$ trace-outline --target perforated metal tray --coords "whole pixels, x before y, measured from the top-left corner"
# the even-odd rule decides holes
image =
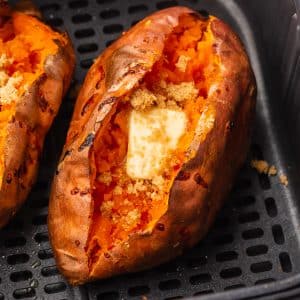
[[[300,294],[297,287],[300,282],[300,259],[299,228],[299,183],[297,148],[299,142],[294,137],[300,130],[298,98],[300,82],[299,45],[299,20],[297,15],[298,1],[288,0],[238,0],[143,1],[139,0],[76,0],[72,1],[46,0],[36,0],[37,4],[41,9],[48,23],[56,27],[67,29],[73,41],[77,56],[77,66],[72,89],[82,81],[94,58],[125,30],[142,18],[155,10],[178,4],[188,6],[197,10],[204,9],[222,18],[235,28],[245,43],[255,71],[259,89],[256,126],[249,158],[263,158],[277,166],[280,172],[288,175],[289,185],[285,188],[276,177],[269,178],[264,175],[259,175],[249,167],[249,160],[241,172],[234,188],[214,227],[203,241],[176,260],[154,269],[140,273],[126,275],[74,288],[69,286],[57,270],[48,239],[46,219],[49,190],[52,177],[64,140],[75,99],[72,90],[64,101],[59,114],[46,141],[37,184],[33,190],[27,203],[17,216],[0,234],[0,299],[92,299],[97,300],[132,299],[172,299],[202,295],[204,299],[248,299],[263,297],[267,299],[281,299]]]

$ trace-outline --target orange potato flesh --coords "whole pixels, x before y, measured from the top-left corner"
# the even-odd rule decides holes
[[[49,27],[33,17],[22,13],[14,12],[11,17],[0,30],[0,55],[4,54],[9,58],[13,58],[14,62],[9,68],[9,75],[13,75],[17,71],[21,72],[23,77],[23,81],[20,87],[21,88],[20,93],[25,90],[21,89],[25,84],[30,85],[42,74],[45,60],[48,56],[57,52],[58,47],[54,40],[59,40],[64,45],[66,45],[67,41],[62,35],[53,31]]]
[[[163,175],[164,183],[164,192],[162,198],[154,201],[145,191],[140,191],[136,194],[128,193],[124,188],[121,194],[114,194],[114,189],[122,181],[125,186],[135,182],[126,174],[125,165],[128,141],[128,122],[129,114],[132,109],[131,105],[125,100],[120,102],[108,123],[102,128],[101,137],[95,146],[96,160],[96,168],[99,175],[108,172],[113,175],[108,184],[95,180],[95,189],[93,193],[94,205],[93,224],[90,230],[90,237],[86,249],[90,259],[90,264],[94,263],[100,254],[111,249],[120,241],[126,240],[130,234],[151,229],[168,209],[168,200],[171,187],[181,167],[187,159],[185,154],[193,138],[198,121],[202,112],[203,104],[212,84],[218,82],[219,64],[218,57],[213,51],[213,38],[210,28],[206,28],[206,23],[190,15],[181,17],[180,24],[168,38],[164,50],[163,55],[154,65],[152,71],[145,76],[141,84],[155,94],[155,86],[162,80],[167,83],[178,84],[185,82],[193,82],[199,92],[196,99],[187,100],[182,108],[187,118],[187,124],[186,133],[180,138],[177,149],[172,152],[172,161],[176,161]],[[124,216],[133,211],[138,213],[138,217],[128,224],[123,225]],[[182,55],[189,58],[184,71],[177,68],[176,64]],[[103,207],[110,205],[111,215],[103,212]],[[113,214],[120,217],[116,223],[112,221]]]

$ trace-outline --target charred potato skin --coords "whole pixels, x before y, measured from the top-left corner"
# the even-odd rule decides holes
[[[55,55],[48,56],[44,64],[44,68],[45,72],[29,87],[28,91],[19,100],[15,111],[15,115],[8,125],[8,133],[6,142],[4,146],[4,153],[5,165],[2,185],[0,192],[0,228],[4,226],[15,214],[27,197],[35,181],[38,168],[39,158],[42,151],[44,139],[59,109],[63,96],[65,95],[70,84],[75,64],[75,58],[73,48],[70,39],[66,36],[68,42],[64,46],[57,40],[58,50]],[[15,8],[16,11],[28,14],[32,16],[41,16],[36,8],[30,5],[30,1],[24,1],[24,5]],[[7,15],[10,15],[11,10],[7,8]]]
[[[181,254],[183,250],[194,245],[206,234],[232,185],[235,175],[245,160],[251,133],[251,126],[255,108],[256,92],[255,79],[248,58],[240,41],[228,26],[218,19],[195,14],[192,10],[182,7],[175,7],[158,12],[144,20],[130,30],[115,43],[105,50],[89,71],[78,98],[65,147],[53,182],[48,219],[50,238],[58,266],[70,283],[77,284],[126,272],[134,272],[155,266]],[[215,39],[214,50],[220,57],[222,66],[222,80],[214,92],[207,100],[216,110],[214,127],[200,144],[195,157],[182,166],[181,170],[171,189],[168,209],[158,222],[153,231],[131,235],[128,241],[117,245],[108,253],[103,253],[93,267],[89,266],[86,248],[94,207],[91,195],[92,183],[95,175],[93,142],[98,138],[97,133],[105,117],[112,114],[119,98],[135,86],[151,68],[162,52],[165,39],[178,24],[179,17],[185,14],[191,14],[209,22]]]

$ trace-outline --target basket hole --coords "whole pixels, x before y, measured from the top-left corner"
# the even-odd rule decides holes
[[[194,293],[193,296],[197,296],[202,295],[210,294],[214,293],[214,291],[210,289],[211,290],[205,290]]]
[[[235,185],[233,189],[234,191],[238,191],[247,189],[251,187],[251,181],[248,179],[239,179]]]
[[[82,60],[80,63],[80,66],[85,69],[86,69],[90,68],[93,63],[93,59],[84,59],[86,60]]]
[[[39,250],[38,255],[39,258],[43,260],[52,258],[53,257],[53,253],[51,249],[42,249],[44,250]]]
[[[239,267],[235,267],[233,268],[229,268],[225,269],[220,272],[220,276],[224,279],[227,279],[241,276],[242,272],[242,271]]]
[[[219,253],[216,255],[216,259],[218,262],[222,262],[227,261],[236,260],[238,257],[238,253],[234,251],[224,251],[226,252]]]
[[[106,292],[104,293],[98,294],[97,296],[97,300],[119,300],[119,293],[117,292]]]
[[[34,217],[32,222],[34,226],[35,225],[43,225],[47,224],[47,215],[41,215]]]
[[[231,285],[224,288],[224,290],[231,290],[241,288],[246,286],[243,284],[234,284],[236,285]]]
[[[105,10],[100,13],[100,17],[104,19],[109,19],[114,18],[120,16],[120,11],[115,9],[109,9]]]
[[[145,11],[149,10],[147,9],[149,8],[145,5],[141,4],[142,5],[138,5],[130,6],[128,9],[128,13],[131,14],[137,13]]]
[[[76,30],[75,33],[75,37],[80,39],[83,38],[89,37],[95,35],[95,31],[91,28],[86,28],[88,29],[84,29]]]
[[[247,230],[246,230],[242,232],[242,235],[243,239],[247,240],[250,239],[254,239],[259,238],[263,236],[264,232],[261,228],[255,228]]]
[[[206,283],[211,281],[212,279],[211,275],[207,273],[202,273],[204,274],[193,275],[195,276],[190,277],[190,282],[192,285],[196,285]]]
[[[264,284],[272,282],[276,281],[275,280],[274,278],[264,278],[266,279],[257,280],[255,283],[255,285]]]
[[[90,44],[85,44],[81,45],[77,48],[79,53],[84,53],[93,52],[98,50],[98,45],[94,43],[88,43]]]
[[[45,292],[48,294],[52,294],[64,291],[67,287],[65,283],[63,282],[59,282],[55,283],[49,284],[44,287]]]
[[[52,4],[48,4],[40,6],[41,11],[45,12],[46,11],[56,11],[60,10],[60,5],[56,3],[50,3]]]
[[[244,213],[239,215],[238,220],[238,222],[242,224],[251,222],[255,222],[255,221],[259,220],[260,216],[259,216],[258,212],[252,211],[254,212],[250,212]]]
[[[51,26],[55,27],[59,27],[63,25],[63,20],[60,18],[48,18],[47,20],[46,18],[46,23],[47,23]]]
[[[29,261],[29,256],[27,254],[23,253],[22,254],[18,254],[10,255],[7,257],[7,261],[9,265],[12,265],[21,264],[25,263]]]
[[[195,269],[199,268],[206,264],[207,262],[207,257],[203,256],[195,258],[194,259],[190,259],[187,263],[188,267]]]
[[[103,4],[112,3],[116,1],[117,0],[97,0],[98,5],[99,4]]]
[[[270,198],[265,199],[265,204],[266,210],[269,216],[272,217],[276,217],[278,213],[276,204],[274,199],[270,197]]]
[[[282,271],[288,273],[292,271],[292,265],[289,254],[287,252],[283,252],[279,254],[280,263],[281,265]]]
[[[73,1],[69,2],[69,7],[73,9],[76,9],[88,6],[88,2],[84,0],[75,0],[77,1]]]
[[[263,190],[267,190],[270,189],[271,186],[270,181],[270,180],[267,174],[260,174],[258,175],[259,177],[259,183],[261,187]]]
[[[244,207],[252,205],[255,203],[255,198],[252,196],[247,196],[243,197],[240,197],[236,199],[234,203],[236,207]]]
[[[10,230],[14,231],[15,229],[15,231],[20,230],[23,228],[23,223],[22,221],[17,219],[13,219],[12,221],[7,224],[8,225],[3,228],[6,230]]]
[[[88,22],[92,19],[92,16],[88,14],[79,14],[72,17],[72,22],[76,24]]]
[[[4,242],[4,246],[7,248],[10,248],[24,246],[26,243],[26,239],[24,237],[18,236],[20,237],[16,237],[8,239],[7,238]]]
[[[106,34],[110,34],[119,33],[123,31],[123,26],[120,24],[109,24],[111,25],[107,25],[103,27],[103,32]]]
[[[264,262],[260,262],[252,264],[250,268],[253,273],[260,273],[270,271],[272,268],[272,263],[269,261],[262,261]]]
[[[232,243],[234,239],[233,236],[234,235],[229,234],[226,234],[219,236],[215,238],[214,237],[213,243],[217,245],[222,245]]]
[[[252,158],[255,159],[259,160],[263,160],[264,156],[263,158],[263,154],[261,148],[258,144],[252,144],[251,146],[251,150]]]
[[[10,276],[10,280],[14,282],[26,281],[27,280],[33,277],[32,272],[31,272],[27,270],[23,270],[25,271],[20,271],[11,273]]]
[[[35,296],[36,295],[35,290],[34,288],[30,287],[26,288],[24,288],[15,290],[13,293],[14,298],[17,299],[30,298]]]
[[[128,294],[133,297],[138,296],[140,296],[148,294],[150,292],[150,288],[148,286],[144,285],[145,286],[137,286],[130,288],[129,287]]]
[[[226,217],[222,217],[224,218],[218,218],[215,222],[215,227],[217,228],[221,228],[228,227],[230,224],[230,219]]]
[[[250,256],[256,256],[264,254],[268,252],[268,247],[265,245],[257,245],[249,247],[246,250],[247,255]]]
[[[158,267],[157,269],[161,272],[166,273],[173,273],[178,271],[179,266],[175,263],[172,261],[173,262],[166,263],[159,266]]]
[[[162,9],[177,5],[178,5],[178,2],[173,0],[169,0],[171,1],[161,1],[156,4],[157,9]]]
[[[166,290],[170,290],[179,288],[181,284],[179,280],[175,279],[170,279],[172,280],[163,281],[159,283],[159,289],[163,291]]]
[[[272,230],[273,236],[275,243],[280,245],[284,244],[285,240],[283,232],[281,225],[277,225],[279,224],[272,226]]]
[[[48,277],[57,275],[58,273],[59,275],[59,272],[56,266],[50,266],[42,268],[41,273],[44,277]]]
[[[49,240],[49,237],[47,232],[39,232],[41,233],[37,233],[34,238],[37,243],[41,243],[46,242]]]

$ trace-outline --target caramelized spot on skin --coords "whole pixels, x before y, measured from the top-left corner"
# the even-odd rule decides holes
[[[158,222],[156,226],[157,230],[162,231],[166,230],[165,229],[165,228],[164,224],[160,223],[159,224]]]
[[[196,183],[204,188],[206,188],[207,190],[208,186],[207,183],[205,181],[199,173],[197,173],[194,175],[194,179]]]

